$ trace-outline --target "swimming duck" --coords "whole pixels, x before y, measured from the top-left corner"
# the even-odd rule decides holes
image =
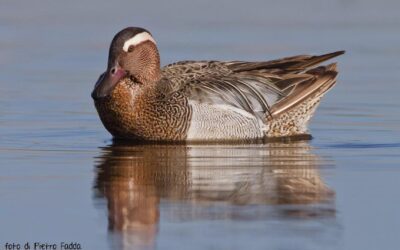
[[[160,57],[155,40],[148,30],[136,27],[128,27],[117,33],[111,42],[107,69],[99,78],[92,93],[92,97],[101,120],[107,130],[116,138],[159,141],[241,140],[291,136],[307,134],[307,125],[322,97],[336,82],[337,71],[335,63],[324,66],[318,66],[320,63],[344,53],[340,51],[317,56],[301,55],[269,61],[256,62],[236,61],[180,61],[160,68]]]

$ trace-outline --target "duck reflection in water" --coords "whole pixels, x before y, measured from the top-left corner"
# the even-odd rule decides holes
[[[318,169],[327,163],[312,153],[307,140],[287,143],[283,142],[244,144],[135,144],[123,142],[115,142],[111,145],[102,149],[102,154],[96,161],[97,176],[95,182],[96,199],[105,200],[107,204],[108,226],[114,247],[125,249],[154,249],[160,218],[160,209],[171,221],[204,220],[264,220],[273,219],[331,217],[335,216],[334,199],[334,192],[328,188],[321,178]],[[252,211],[255,205],[259,205],[257,211]]]

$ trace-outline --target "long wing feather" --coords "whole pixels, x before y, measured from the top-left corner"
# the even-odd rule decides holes
[[[310,56],[304,55],[263,62],[253,62],[233,61],[229,62],[209,61],[183,61],[168,65],[162,69],[163,75],[162,91],[167,95],[179,91],[185,94],[189,100],[218,104],[227,104],[245,110],[250,113],[261,113],[265,115],[271,115],[278,114],[294,105],[319,88],[325,88],[328,82],[333,85],[337,72],[334,64],[314,68],[318,64],[344,53],[344,50],[318,56]]]

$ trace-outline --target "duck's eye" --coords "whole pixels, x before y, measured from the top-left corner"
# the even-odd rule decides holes
[[[128,52],[132,52],[134,50],[134,46],[130,46],[128,49]]]
[[[111,69],[111,74],[115,74],[116,73],[116,69],[114,68]]]

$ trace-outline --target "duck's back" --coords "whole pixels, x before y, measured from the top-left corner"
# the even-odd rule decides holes
[[[323,95],[335,84],[337,72],[335,63],[325,66],[316,67],[319,63],[344,53],[340,51],[320,56],[298,56],[263,62],[251,62],[233,61],[229,62],[207,61],[184,61],[165,66],[162,70],[162,74],[166,82],[160,86],[167,96],[179,92],[187,98],[192,112],[189,123],[186,140],[195,140],[251,139],[266,137],[289,136],[307,133],[307,124]]]

